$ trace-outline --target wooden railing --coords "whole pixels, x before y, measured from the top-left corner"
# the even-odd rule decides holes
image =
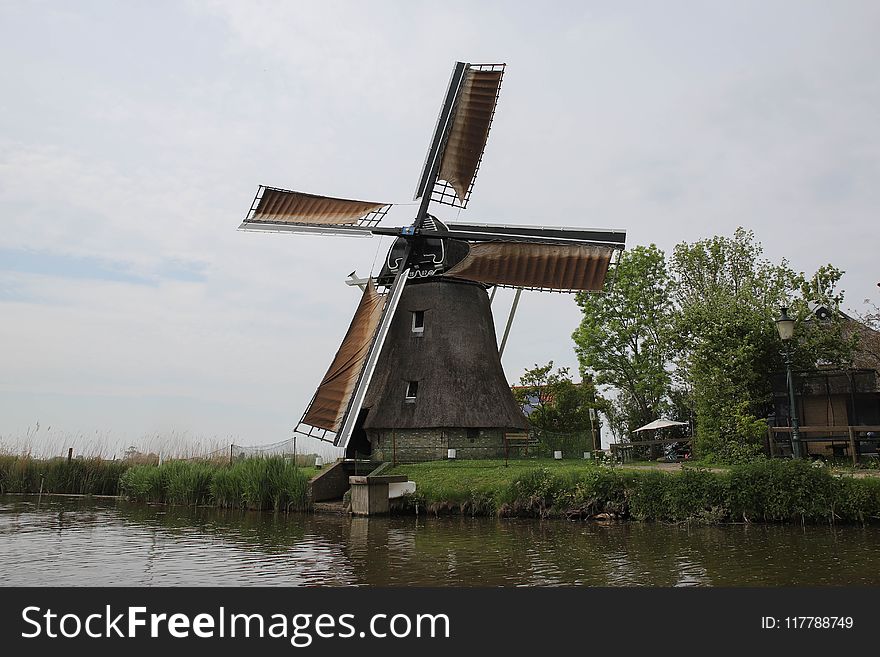
[[[807,426],[799,427],[799,439],[800,443],[819,442],[844,442],[850,453],[854,465],[858,463],[859,457],[859,452],[857,448],[857,443],[867,442],[872,443],[880,443],[880,425],[866,425],[844,426]],[[789,444],[792,427],[768,427],[768,434],[770,453],[771,457],[778,455],[776,434],[785,434],[789,436]],[[868,432],[873,432],[878,435],[872,437],[860,436],[855,434],[864,434]],[[810,437],[809,434],[823,434],[818,437]]]

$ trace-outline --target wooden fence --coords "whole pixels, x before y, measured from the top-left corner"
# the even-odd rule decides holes
[[[803,444],[824,442],[830,443],[834,454],[849,452],[854,466],[859,460],[861,443],[868,443],[874,445],[880,444],[880,425],[858,425],[856,426],[805,426],[799,428],[799,441]],[[768,433],[769,449],[771,457],[782,455],[779,446],[779,441],[776,436],[780,433],[789,437],[783,443],[791,444],[792,427],[768,427]],[[874,432],[875,436],[871,437],[865,436],[869,432]],[[811,434],[821,434],[817,437],[809,436]],[[840,446],[839,450],[834,447]]]

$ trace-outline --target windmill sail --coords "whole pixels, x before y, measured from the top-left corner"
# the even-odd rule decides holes
[[[335,229],[367,229],[378,224],[390,208],[390,204],[322,196],[264,186],[260,186],[248,214],[240,228],[257,229],[265,225],[276,228]]]
[[[348,443],[351,438],[378,361],[408,278],[409,268],[401,268],[387,294],[387,301],[384,305],[375,334],[368,348],[362,368],[343,419],[341,428],[337,432],[334,442],[336,446],[348,447]]]
[[[502,286],[559,291],[597,291],[602,289],[615,247],[611,246],[588,244],[560,244],[554,243],[493,241],[470,244],[468,254],[443,274],[446,276]]]
[[[435,200],[466,207],[474,180],[484,151],[495,110],[503,74],[503,65],[499,68],[491,67],[487,69],[470,68],[465,76],[455,114],[441,159],[439,177],[454,190],[457,203],[450,203],[451,199],[444,198],[444,192],[435,188]]]
[[[626,230],[593,229],[576,227],[483,224],[452,222],[445,222],[446,236],[471,242],[500,240],[507,241],[547,242],[564,243],[595,243],[615,246],[622,249],[625,245]]]
[[[455,68],[428,155],[415,198],[427,193],[433,201],[462,208],[466,207],[483,154],[496,107],[505,64],[474,65],[458,63]],[[434,171],[435,155],[438,151],[439,159],[435,181],[428,173]]]
[[[341,426],[352,395],[355,390],[382,314],[385,303],[385,296],[379,294],[371,280],[366,287],[348,330],[339,349],[299,424],[318,428],[331,432],[338,432]]]

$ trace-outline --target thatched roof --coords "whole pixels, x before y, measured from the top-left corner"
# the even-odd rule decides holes
[[[858,336],[858,342],[853,359],[852,366],[857,369],[872,369],[880,372],[880,333],[862,322],[843,314],[844,322],[843,329],[844,337],[848,338],[853,335]]]
[[[855,335],[858,339],[851,361],[843,366],[835,365],[818,365],[815,370],[798,371],[797,375],[802,395],[856,394],[880,392],[880,333],[858,320],[838,310],[842,323],[841,338],[847,341]],[[777,373],[772,380],[774,394],[780,398],[788,395],[788,385],[784,373]]]
[[[368,429],[461,428],[496,428],[518,430],[526,428],[526,419],[513,397],[501,367],[488,295],[484,287],[477,284],[437,278],[408,284],[404,291],[363,406],[370,409],[364,427]],[[415,334],[412,329],[412,313],[416,311],[424,311],[424,332]],[[418,381],[418,392],[414,401],[405,400],[409,381]]]

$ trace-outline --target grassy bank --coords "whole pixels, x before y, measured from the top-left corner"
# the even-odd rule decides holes
[[[161,465],[141,464],[96,458],[68,460],[64,458],[37,459],[24,455],[0,455],[0,493],[32,493],[98,495],[123,495],[134,501],[190,505],[213,505],[226,508],[272,509],[279,510],[305,509],[308,505],[308,481],[317,471],[313,468],[299,467],[281,457],[241,459],[231,464],[200,460],[174,460]]]
[[[798,522],[821,523],[845,522],[864,523],[880,520],[880,479],[839,477],[805,462],[770,460],[734,466],[725,471],[717,472],[700,469],[686,469],[678,473],[616,467],[610,468],[575,462],[511,462],[509,467],[503,467],[503,462],[438,462],[396,466],[392,473],[406,475],[417,484],[417,492],[397,505],[404,511],[540,517],[556,516],[588,518],[603,514],[639,520],[673,522]]]

